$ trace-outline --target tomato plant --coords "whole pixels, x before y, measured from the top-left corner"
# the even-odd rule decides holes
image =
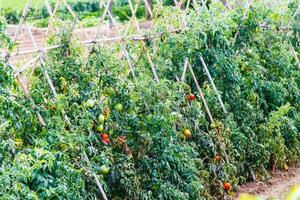
[[[76,40],[69,42],[70,28],[62,22],[61,31],[49,37],[49,44],[61,44],[62,48],[54,49],[47,54],[44,67],[39,66],[35,71],[30,82],[30,99],[25,98],[13,77],[12,69],[1,58],[0,65],[0,195],[7,199],[92,199],[101,198],[93,177],[94,172],[99,179],[110,199],[226,199],[229,190],[234,190],[237,185],[253,178],[264,179],[268,176],[268,171],[276,168],[285,169],[299,160],[300,150],[300,75],[294,55],[290,53],[290,42],[299,52],[299,42],[296,37],[299,32],[299,14],[292,20],[292,14],[298,4],[293,1],[286,8],[284,13],[258,2],[254,3],[248,11],[244,8],[235,8],[229,12],[220,4],[211,2],[208,10],[203,12],[200,18],[198,11],[192,10],[186,18],[187,28],[179,33],[166,33],[157,38],[150,38],[146,43],[148,51],[152,55],[157,47],[153,62],[161,82],[154,81],[152,72],[140,43],[126,41],[126,48],[135,62],[134,67],[136,78],[132,76],[126,58],[120,54],[120,46],[112,44],[97,44],[87,63],[85,62],[86,52]],[[167,22],[175,27],[185,14],[179,8],[169,7],[156,11],[158,16],[153,32],[167,29]],[[183,71],[183,66],[186,59],[190,61],[205,98],[213,116],[214,122],[209,121],[203,104],[197,97],[198,91],[190,74],[186,72],[186,82],[176,81]],[[203,69],[199,56],[203,57],[228,112],[224,115],[215,94]],[[58,96],[54,96],[44,76],[46,68],[53,82]],[[40,126],[36,116],[36,111],[40,112],[47,126]],[[1,39],[7,45],[9,39]],[[87,163],[83,152],[88,156]],[[2,28],[0,36],[5,34]],[[286,28],[288,24],[292,30]]]

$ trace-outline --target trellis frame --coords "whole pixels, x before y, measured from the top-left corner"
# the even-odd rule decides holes
[[[142,50],[141,54],[145,54],[148,63],[150,67],[156,82],[159,82],[159,79],[153,59],[150,54],[147,48],[144,40],[150,37],[143,35],[136,16],[136,12],[141,2],[138,0],[134,6],[130,0],[128,0],[130,9],[132,15],[130,19],[124,35],[121,35],[121,32],[118,26],[108,8],[110,3],[113,0],[108,0],[103,14],[99,23],[99,28],[93,39],[89,39],[89,37],[82,25],[76,18],[76,14],[69,5],[66,0],[57,0],[53,11],[48,0],[44,0],[48,12],[50,16],[49,23],[46,32],[46,37],[52,28],[56,28],[51,26],[61,3],[67,7],[67,9],[75,20],[71,29],[71,34],[69,38],[70,41],[77,22],[82,30],[86,39],[80,43],[84,44],[82,45],[91,46],[93,50],[98,43],[111,42],[118,42],[125,56],[126,61],[128,64],[133,77],[135,79],[134,67],[128,51],[126,48],[125,43],[130,40],[139,42],[142,46]],[[43,69],[44,75],[47,81],[51,91],[55,99],[57,98],[57,93],[54,85],[49,75],[45,65],[45,59],[44,57],[50,50],[63,47],[60,45],[46,46],[45,37],[43,42],[45,46],[38,48],[36,41],[28,24],[26,22],[26,28],[30,36],[34,49],[19,52],[9,53],[6,54],[5,59],[6,63],[10,65],[14,71],[14,75],[17,81],[20,85],[24,93],[25,97],[29,99],[40,123],[42,126],[46,126],[46,124],[33,100],[30,97],[30,93],[20,77],[23,72],[29,70],[31,66],[33,66],[33,70],[38,61]],[[184,62],[184,68],[181,80],[183,82],[188,69],[191,74],[201,99],[204,104],[207,113],[212,124],[214,121],[199,84],[193,70],[191,63],[186,58]],[[106,16],[108,16],[112,21],[118,33],[118,37],[97,39],[98,33]],[[33,58],[20,69],[18,69],[10,63],[11,56],[23,55],[37,53],[39,54]],[[203,58],[199,57],[204,68],[224,113],[227,113],[226,109],[224,105]],[[20,31],[21,26],[26,20],[26,15],[30,7],[31,0],[27,0],[18,26],[13,38],[13,42],[17,41]],[[95,172],[93,174],[96,184],[104,200],[108,200]],[[291,51],[295,57],[296,62],[300,70],[300,63],[293,47],[290,43],[291,47]],[[62,114],[67,124],[72,127],[72,125],[64,110]],[[129,35],[129,31],[133,25],[139,35]],[[202,6],[200,7],[199,14],[205,9],[207,0],[201,0]],[[154,16],[146,0],[143,0],[151,16]],[[184,0],[179,1],[174,0],[176,6],[180,8]],[[83,154],[85,159],[89,164],[89,159],[84,151]],[[196,0],[188,0],[188,4],[192,3],[196,3]],[[239,32],[238,31],[234,38],[235,42]],[[230,10],[230,6],[226,0],[226,5]],[[188,14],[188,5],[186,9],[184,12]],[[88,55],[88,60],[92,52],[91,50]],[[181,28],[183,29],[186,24],[182,24]],[[294,14],[294,16],[299,9],[298,8]],[[175,32],[179,30],[174,30]]]

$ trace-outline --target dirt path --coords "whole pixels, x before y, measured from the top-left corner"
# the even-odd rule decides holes
[[[243,185],[240,188],[237,192],[237,197],[240,194],[244,193],[256,195],[263,197],[265,199],[284,200],[287,193],[289,193],[292,187],[298,184],[300,184],[300,165],[296,166],[298,167],[291,168],[287,171],[277,171],[272,173],[272,176],[268,181],[264,182],[250,182]],[[238,198],[235,199],[238,200]]]

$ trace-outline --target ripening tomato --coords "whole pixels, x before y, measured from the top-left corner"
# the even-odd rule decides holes
[[[193,94],[189,94],[191,95],[187,95],[189,96],[187,97],[189,101],[194,101],[195,99],[195,95]]]
[[[105,134],[101,134],[101,138],[102,140],[109,139],[109,138],[108,134],[104,133]]]
[[[231,184],[228,182],[224,182],[224,185],[223,183],[224,190],[229,191],[231,188]]]
[[[222,157],[218,154],[219,155],[216,155],[214,159],[217,161],[221,161]]]
[[[192,134],[190,130],[188,129],[184,129],[183,131],[183,135],[188,138],[192,136]]]

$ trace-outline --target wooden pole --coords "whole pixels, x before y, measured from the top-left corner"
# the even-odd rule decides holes
[[[16,42],[20,31],[21,26],[23,23],[26,17],[26,15],[29,9],[31,2],[31,0],[27,0],[26,4],[21,16],[17,29],[12,40],[12,43]],[[5,62],[8,63],[11,56],[11,55],[8,51],[5,57]]]
[[[110,14],[112,16],[113,0],[111,0],[109,4],[109,8],[108,11]],[[111,30],[113,25],[112,17],[110,17],[109,18],[109,26]]]
[[[155,81],[158,83],[160,82],[157,74],[156,69],[153,62],[152,61],[152,60],[149,53],[148,52],[144,41],[142,40],[141,39],[141,44],[144,51],[149,64],[150,64],[151,69],[154,76]],[[138,1],[134,10],[133,5],[132,6],[131,0],[127,1],[129,2],[129,6],[131,10],[132,14],[132,18],[134,22],[135,20],[135,25],[138,32],[141,34],[141,30],[136,17],[136,13],[138,6],[140,2]]]
[[[147,20],[148,18],[148,20],[152,18],[153,16],[152,9],[153,11],[153,1],[151,0],[144,0],[145,4],[145,16]]]
[[[211,76],[206,64],[203,58],[200,55],[200,60],[207,76],[211,85],[212,85],[212,87],[216,95],[222,109],[225,115],[227,114],[227,111],[225,107],[218,91]]]
[[[291,43],[290,44],[290,48],[295,59],[298,69],[300,70],[300,64],[299,59],[295,50]]]
[[[46,126],[46,124],[43,118],[38,110],[36,105],[32,98],[30,97],[29,92],[27,89],[27,88],[23,82],[20,78],[18,74],[16,77],[15,77],[17,81],[20,85],[23,92],[26,98],[30,101],[32,109],[34,110],[37,116],[39,122],[41,126]],[[7,64],[10,65],[13,70],[15,71],[15,67],[9,63]]]
[[[46,68],[42,56],[39,56],[39,58],[42,68],[44,72],[44,75],[53,94],[56,100],[57,100],[57,96],[58,96],[54,86]],[[34,48],[38,49],[38,47],[34,37],[31,30],[29,26],[27,24],[27,30],[29,34],[34,47]],[[68,125],[71,126],[70,120],[69,119],[66,114],[64,110],[62,110],[62,113],[65,120]],[[75,17],[71,31],[72,33],[75,26],[76,21],[77,21]],[[68,40],[70,40],[71,36],[71,34],[70,33]]]
[[[201,89],[199,85],[193,70],[191,65],[188,61],[188,64],[189,70],[191,74],[197,89],[200,97],[204,105],[210,121],[212,123],[214,123],[214,121],[209,108],[203,94]]]
[[[92,174],[95,180],[97,186],[100,192],[103,199],[104,200],[108,200],[108,199],[104,191],[102,186],[101,185],[99,180],[97,176],[93,171]],[[85,151],[83,149],[83,154],[86,161],[88,165],[89,166],[90,166],[90,162],[88,157]]]
[[[183,69],[183,73],[181,79],[182,82],[184,82],[186,74],[186,72],[188,65],[188,60],[186,57]]]

